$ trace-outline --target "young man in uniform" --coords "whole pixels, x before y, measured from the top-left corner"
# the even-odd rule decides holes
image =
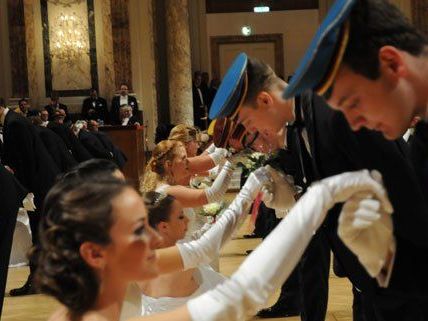
[[[428,229],[428,220],[426,216],[427,205],[415,173],[405,154],[406,145],[401,140],[387,141],[380,134],[366,130],[353,133],[340,113],[333,111],[320,96],[308,91],[291,100],[283,99],[283,92],[287,86],[267,65],[241,55],[228,71],[214,100],[209,118],[228,117],[230,123],[224,130],[226,137],[239,122],[251,131],[258,131],[267,137],[272,137],[284,127],[287,122],[293,122],[287,141],[287,146],[295,156],[299,168],[298,179],[305,187],[315,180],[346,171],[366,168],[379,170],[382,174],[387,189],[394,208],[394,234],[397,241],[397,253],[392,245],[382,258],[382,266],[367,273],[360,262],[364,262],[364,247],[355,257],[347,247],[353,247],[352,241],[344,244],[338,236],[338,221],[340,206],[333,209],[327,218],[322,229],[317,232],[325,235],[329,245],[355,287],[356,298],[354,310],[354,320],[404,320],[408,317],[412,320],[422,320],[428,311],[422,299],[414,300],[402,296],[407,285],[419,290],[427,286],[428,278],[421,273],[428,254],[426,248],[428,241],[424,240],[422,232]],[[312,305],[307,293],[318,291],[319,284],[312,282],[303,272],[302,320],[318,320],[324,310],[321,305]],[[319,248],[313,251],[314,255],[304,256],[301,263],[308,269],[325,265]],[[328,280],[328,269],[319,269],[321,280]],[[367,242],[378,244],[373,235]],[[417,264],[413,261],[420,254]],[[380,287],[390,285],[385,290]],[[314,312],[305,314],[305,310]],[[321,307],[315,311],[315,306]]]

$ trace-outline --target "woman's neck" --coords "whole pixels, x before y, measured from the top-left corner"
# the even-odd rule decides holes
[[[126,294],[127,283],[120,280],[111,275],[106,275],[101,279],[105,280],[100,286],[99,295],[94,307],[93,312],[103,317],[107,320],[112,321],[119,321],[123,302]]]

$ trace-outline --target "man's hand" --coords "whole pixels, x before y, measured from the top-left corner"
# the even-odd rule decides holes
[[[287,176],[271,167],[270,165],[266,165],[265,167],[270,175],[272,182],[269,187],[268,184],[262,188],[263,197],[262,199],[266,206],[273,209],[281,211],[291,209],[295,203],[295,196],[298,190],[294,185],[293,179],[291,176]]]
[[[392,259],[395,253],[395,239],[393,233],[392,211],[389,208],[385,209],[380,201],[373,199],[368,193],[360,193],[353,196],[344,204],[339,219],[338,235],[344,243],[358,258],[360,262],[366,269],[370,276],[377,277],[380,285],[386,287],[389,281],[389,276],[393,264]]]

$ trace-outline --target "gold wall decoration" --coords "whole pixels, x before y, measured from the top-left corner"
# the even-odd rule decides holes
[[[58,92],[62,96],[83,96],[88,94],[90,88],[98,88],[98,78],[95,35],[94,0],[41,0],[41,7],[42,19],[46,93],[47,96],[51,95],[53,91]]]
[[[48,2],[52,3],[54,5],[60,5],[66,7],[70,7],[75,4],[79,4],[86,0],[48,0]]]

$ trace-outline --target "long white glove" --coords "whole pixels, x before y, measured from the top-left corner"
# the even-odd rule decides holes
[[[295,187],[293,178],[291,176],[287,176],[271,167],[270,165],[266,165],[267,169],[268,169],[273,181],[272,187],[270,190],[267,185],[262,188],[263,197],[262,199],[266,206],[273,209],[280,211],[284,211],[292,208],[296,204],[295,196],[299,190]]]
[[[225,160],[228,155],[228,151],[226,149],[220,148],[215,148],[214,152],[213,152],[208,155],[213,161],[216,166],[220,164]]]
[[[328,210],[337,202],[343,201],[345,196],[349,197],[358,192],[367,192],[373,194],[382,199],[381,203],[388,197],[380,184],[371,178],[368,171],[360,171],[352,174],[346,173],[325,180],[313,185],[297,203],[290,212],[251,255],[244,261],[236,273],[227,281],[197,298],[188,301],[187,306],[193,321],[226,321],[242,320],[248,315],[253,314],[265,305],[272,292],[284,282],[294,268],[312,237],[323,221]]]
[[[338,235],[344,243],[358,258],[360,262],[366,269],[370,276],[377,278],[378,284],[382,287],[388,286],[392,270],[395,254],[396,247],[395,240],[393,233],[392,213],[391,208],[385,209],[378,200],[367,198],[367,194],[357,194],[349,199],[343,207],[339,218]]]
[[[208,154],[212,154],[216,149],[216,145],[215,147],[214,143],[211,143],[205,150]]]
[[[250,207],[253,201],[264,184],[269,184],[270,180],[270,175],[266,169],[262,167],[251,173],[246,182],[234,200],[224,212],[216,223],[197,240],[184,243],[176,243],[182,257],[183,263],[185,269],[193,268],[203,264],[207,264],[219,255],[220,248],[231,236],[238,225],[241,217],[247,214]]]
[[[216,178],[221,170],[223,166],[222,165],[218,165],[213,168],[209,170],[208,171],[208,177],[212,179]]]
[[[220,202],[227,191],[234,171],[234,167],[231,163],[227,161],[223,166],[219,174],[213,183],[210,187],[205,189],[206,196],[209,203]]]

